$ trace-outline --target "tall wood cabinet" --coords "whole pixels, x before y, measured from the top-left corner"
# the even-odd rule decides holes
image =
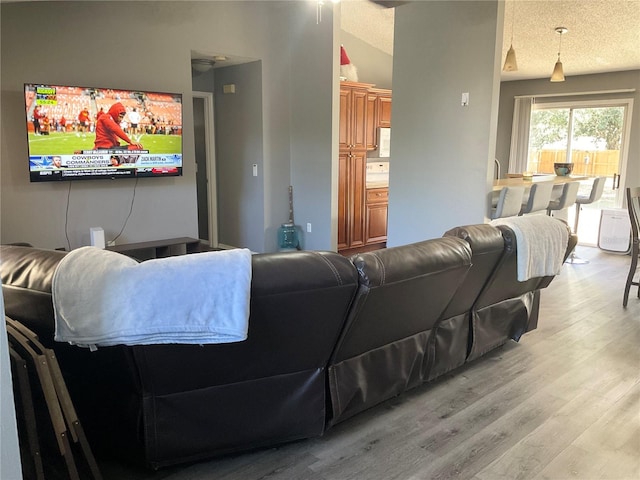
[[[338,222],[338,251],[365,246],[365,221],[366,167],[366,151],[341,151],[339,155]]]
[[[387,209],[386,189],[379,189],[370,199],[366,187],[366,171],[367,151],[378,149],[378,126],[390,126],[391,98],[391,90],[376,89],[370,84],[351,82],[341,82],[340,91],[339,163],[338,184],[338,237],[337,246],[339,251],[359,248],[386,241]],[[381,196],[382,190],[386,192]]]
[[[365,187],[367,140],[366,124],[367,120],[368,90],[374,85],[352,82],[341,82],[340,95],[339,162],[338,215],[338,250],[342,250],[364,246],[365,242]]]

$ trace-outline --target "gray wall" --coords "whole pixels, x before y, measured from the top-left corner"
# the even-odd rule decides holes
[[[190,65],[191,51],[226,54],[262,61],[262,155],[265,168],[259,182],[244,179],[251,192],[242,191],[251,200],[242,206],[247,216],[240,222],[251,227],[241,238],[256,251],[275,250],[275,231],[288,215],[287,186],[294,181],[307,182],[306,175],[328,179],[333,175],[323,145],[333,142],[324,125],[332,125],[331,107],[335,91],[329,76],[335,62],[331,8],[324,8],[322,24],[315,24],[315,11],[302,2],[37,2],[1,3],[1,104],[2,138],[0,166],[1,210],[0,237],[1,242],[28,241],[39,247],[66,247],[65,225],[67,194],[70,198],[67,229],[71,248],[88,244],[90,226],[103,226],[107,239],[115,237],[124,224],[134,192],[135,180],[29,184],[24,124],[23,83],[28,82],[121,88],[182,93],[184,102],[184,177],[161,179],[141,179],[136,188],[134,209],[119,243],[183,236],[197,236],[197,219]],[[309,218],[298,217],[300,223],[311,221],[321,227],[305,239],[307,248],[330,249],[330,237],[319,232],[332,221],[333,190],[294,188],[298,193],[295,207]],[[305,112],[304,135],[305,153],[292,160],[291,103],[292,91],[302,89],[297,72],[304,72],[306,95],[296,94],[296,108]],[[296,53],[296,66],[292,65],[292,45],[311,49],[310,54]],[[139,46],[132,47],[131,34],[111,34],[114,25],[118,32],[134,32]],[[249,151],[238,162],[252,161],[256,152]],[[43,48],[42,38],[55,39],[49,48]],[[97,42],[102,40],[107,47],[99,49]]]
[[[340,39],[352,63],[357,68],[359,81],[365,83],[372,83],[378,88],[392,89],[393,57],[363,41],[349,33],[341,30]]]
[[[264,220],[263,199],[264,195],[263,182],[264,177],[262,103],[262,79],[260,61],[216,70],[215,113],[216,139],[216,166],[218,217],[218,238],[220,243],[227,245],[243,245],[255,251],[263,251]],[[223,94],[224,84],[235,84],[236,94]],[[258,177],[253,177],[252,164],[258,164]]]
[[[513,115],[514,97],[520,95],[532,95],[567,94],[567,96],[545,98],[544,101],[563,101],[570,100],[579,101],[618,98],[634,98],[627,170],[622,177],[628,187],[640,185],[640,70],[622,72],[577,76],[567,76],[565,82],[559,83],[551,83],[547,78],[532,80],[503,82],[501,85],[499,115],[496,148],[496,158],[500,161],[503,177],[508,170],[509,156]],[[636,92],[601,95],[587,95],[571,96],[570,93],[591,92],[597,92],[621,89],[635,89]]]
[[[452,226],[484,222],[492,181],[497,119],[500,61],[497,46],[501,44],[501,34],[497,26],[502,24],[503,5],[497,1],[465,2],[430,1],[410,3],[396,8],[393,80],[393,132],[391,146],[392,165],[390,170],[388,246],[397,245],[440,236]],[[470,92],[470,106],[461,107],[461,92]]]
[[[326,52],[325,45],[334,45],[336,29],[316,29],[316,19],[306,15],[301,15],[294,21],[307,35],[288,38],[292,46],[290,112],[291,181],[294,188],[294,199],[295,221],[304,231],[307,223],[312,223],[312,232],[303,234],[302,242],[305,249],[313,249],[312,245],[324,245],[335,250],[335,240],[332,236],[333,213],[337,207],[337,190],[334,179],[338,175],[333,163],[337,161],[337,151],[332,146],[337,144],[338,125],[333,114],[337,99],[339,73],[335,70],[338,48]],[[307,56],[319,58],[328,54],[332,64],[320,71],[303,68]],[[306,196],[317,199],[325,198],[324,203],[312,203],[299,201]],[[274,192],[274,195],[288,199],[288,187]],[[315,90],[322,84],[324,89],[329,86],[329,95],[326,96]],[[281,224],[288,219],[288,202],[287,209],[280,213]],[[323,138],[323,142],[310,142],[312,136]],[[332,18],[325,17],[323,8],[323,22],[334,22]],[[318,118],[327,119],[318,123]]]

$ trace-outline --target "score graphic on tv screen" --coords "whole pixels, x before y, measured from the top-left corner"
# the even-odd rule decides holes
[[[182,174],[182,96],[178,94],[100,88],[31,84],[25,84],[25,99],[30,178],[32,182],[110,178],[178,176]]]

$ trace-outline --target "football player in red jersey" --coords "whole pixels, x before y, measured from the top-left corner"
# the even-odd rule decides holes
[[[108,112],[99,117],[96,124],[96,136],[94,146],[95,149],[116,149],[126,147],[120,145],[119,139],[123,140],[133,148],[139,150],[143,149],[142,145],[138,143],[134,143],[122,129],[120,123],[126,114],[125,106],[118,102],[111,106]]]

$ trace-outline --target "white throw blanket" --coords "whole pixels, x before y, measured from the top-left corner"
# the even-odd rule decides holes
[[[251,255],[249,249],[240,249],[192,254],[151,260],[142,263],[121,254],[92,247],[82,247],[72,251],[59,263],[52,280],[52,291],[55,314],[55,340],[92,348],[96,346],[176,343],[201,344],[238,342],[247,339],[251,275]]]
[[[568,230],[565,224],[559,220],[545,215],[528,215],[530,216],[508,217],[502,218],[491,221],[492,225],[504,225],[512,229],[516,237],[517,251],[518,281],[525,281],[531,278],[559,274],[562,266],[569,238]]]

